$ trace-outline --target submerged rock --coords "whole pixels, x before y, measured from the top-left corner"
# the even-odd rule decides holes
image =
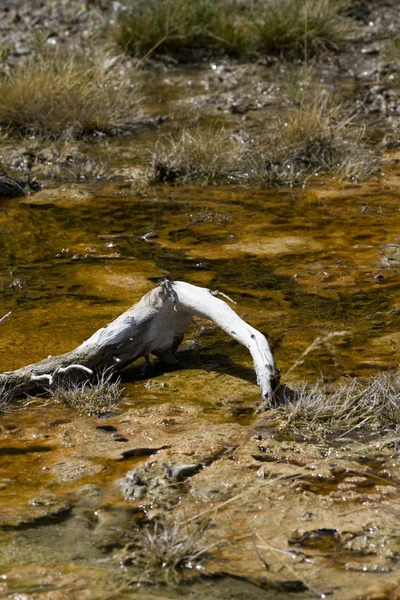
[[[41,190],[40,184],[34,179],[27,179],[26,181],[18,179],[15,179],[3,173],[0,177],[0,198],[11,198],[24,196],[31,191],[34,192]]]
[[[90,475],[94,475],[100,472],[104,469],[103,465],[95,463],[91,461],[82,459],[68,459],[53,465],[49,469],[54,476],[56,481],[60,483],[67,483],[77,481]]]
[[[0,176],[0,197],[5,198],[10,198],[23,196],[26,194],[25,187],[25,182],[20,180],[16,180],[4,174]]]
[[[70,499],[65,496],[47,492],[30,498],[29,501],[16,504],[8,509],[2,509],[0,513],[0,527],[17,528],[22,526],[37,525],[46,520],[51,519],[55,520],[59,519],[61,520],[70,513],[72,506]]]
[[[203,468],[203,464],[201,463],[186,464],[182,465],[171,466],[165,463],[161,466],[165,467],[166,475],[170,480],[175,481],[182,481],[186,478],[196,474]]]

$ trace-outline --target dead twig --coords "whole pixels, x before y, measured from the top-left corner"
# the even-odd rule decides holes
[[[1,318],[0,319],[0,324],[6,320],[6,319],[10,317],[12,313],[11,312],[10,310],[8,313]]]
[[[296,579],[300,581],[304,584],[306,588],[315,593],[317,597],[322,598],[326,598],[326,594],[317,589],[311,585],[303,578],[301,578],[293,567],[285,562],[279,557],[279,560],[282,564]],[[255,535],[258,539],[263,545],[258,547],[266,549],[272,552],[276,555],[278,554],[285,553],[286,555],[286,551],[275,547],[269,544],[264,540],[260,534],[256,532]],[[262,558],[260,559],[265,566],[266,561]],[[256,555],[260,557],[259,548]]]

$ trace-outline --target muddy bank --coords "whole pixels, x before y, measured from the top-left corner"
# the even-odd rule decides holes
[[[72,598],[82,586],[90,590],[88,597],[107,597],[120,587],[123,598],[138,593],[135,585],[129,592],[129,582],[159,583],[174,579],[168,571],[135,571],[135,556],[140,546],[136,535],[155,518],[167,518],[183,527],[186,536],[191,537],[200,525],[205,529],[200,539],[199,553],[209,548],[199,565],[193,562],[194,569],[184,569],[179,577],[191,582],[191,593],[206,594],[216,585],[216,597],[234,597],[230,576],[245,590],[265,598],[298,597],[310,598],[329,593],[335,598],[369,597],[386,589],[396,588],[398,577],[396,570],[399,539],[397,529],[399,468],[391,447],[373,439],[368,442],[356,439],[315,446],[288,439],[284,441],[260,419],[244,425],[217,406],[201,408],[197,402],[167,402],[143,409],[125,408],[123,413],[102,421],[90,421],[51,407],[25,411],[25,424],[16,430],[16,416],[4,417],[2,459],[9,477],[2,479],[1,512],[2,534],[3,591],[12,597],[18,592],[36,598],[24,585],[45,584],[50,598],[57,588],[62,598]],[[154,592],[168,598],[187,593],[184,584],[175,590]],[[173,378],[176,387],[189,375],[183,372]],[[146,590],[143,597],[151,597],[151,590]],[[357,573],[357,591],[352,587]]]

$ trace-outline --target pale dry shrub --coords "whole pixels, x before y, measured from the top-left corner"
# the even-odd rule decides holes
[[[359,181],[379,172],[381,159],[379,155],[365,147],[362,142],[364,131],[353,124],[352,119],[342,115],[343,109],[324,92],[318,92],[302,99],[297,105],[285,110],[274,125],[267,124],[252,136],[244,134],[234,136],[219,127],[198,128],[193,131],[184,130],[178,138],[166,137],[158,141],[153,157],[152,179],[157,182],[178,182],[199,181],[206,183],[257,184],[263,186],[300,184],[320,174],[330,174],[340,180],[345,179]]]
[[[203,542],[204,529],[194,524],[188,524],[183,521],[169,517],[159,517],[148,526],[136,533],[132,541],[127,544],[122,552],[122,563],[130,564],[140,569],[141,574],[139,580],[145,582],[163,582],[176,581],[182,570],[199,566],[207,551],[211,547],[206,547]]]
[[[352,378],[344,382],[337,388],[332,390],[327,385],[320,381],[312,385],[304,383],[296,393],[293,399],[288,401],[277,409],[272,420],[282,428],[287,428],[298,431],[306,436],[346,435],[356,431],[377,431],[381,433],[397,430],[400,422],[400,370],[394,372],[390,371],[367,379]]]
[[[222,127],[210,127],[202,129],[198,128],[192,132],[184,130],[176,140],[171,137],[161,138],[157,144],[153,155],[152,166],[152,177],[157,182],[174,182],[178,181],[185,182],[195,180],[205,183],[226,182],[232,181],[237,182],[246,178],[245,168],[241,165],[244,155],[244,149],[241,141],[230,136]]]
[[[265,143],[258,144],[254,153],[255,166],[254,171],[259,181],[265,185],[296,184],[318,174],[329,173],[341,179],[349,179],[357,181],[378,173],[380,166],[380,157],[362,144],[364,130],[354,125],[351,118],[342,117],[343,108],[324,91],[304,97],[297,105],[287,109]]]
[[[102,133],[113,135],[132,128],[137,125],[140,100],[137,90],[128,80],[114,73],[114,69],[107,67],[107,61],[102,61],[76,53],[70,55],[50,57],[42,56],[15,67],[11,73],[0,78],[0,126],[9,132],[53,138],[78,138],[85,135]]]
[[[100,416],[109,412],[115,409],[117,404],[122,398],[124,390],[120,385],[120,379],[114,379],[111,370],[106,370],[98,374],[93,381],[72,381],[68,377],[60,381],[49,391],[53,400],[88,416]]]

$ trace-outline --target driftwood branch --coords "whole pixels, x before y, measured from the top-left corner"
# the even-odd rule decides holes
[[[165,281],[149,292],[137,303],[104,328],[100,329],[73,351],[54,357],[50,356],[42,361],[11,372],[0,374],[0,386],[5,386],[13,395],[30,394],[36,393],[45,387],[49,388],[67,373],[69,379],[88,379],[97,371],[107,369],[119,371],[140,357],[147,357],[152,354],[167,362],[176,362],[175,353],[195,315],[210,319],[240,343],[247,347],[253,358],[257,379],[263,398],[267,400],[272,397],[273,389],[277,382],[278,374],[266,337],[242,320],[228,305],[209,290],[185,283]]]

